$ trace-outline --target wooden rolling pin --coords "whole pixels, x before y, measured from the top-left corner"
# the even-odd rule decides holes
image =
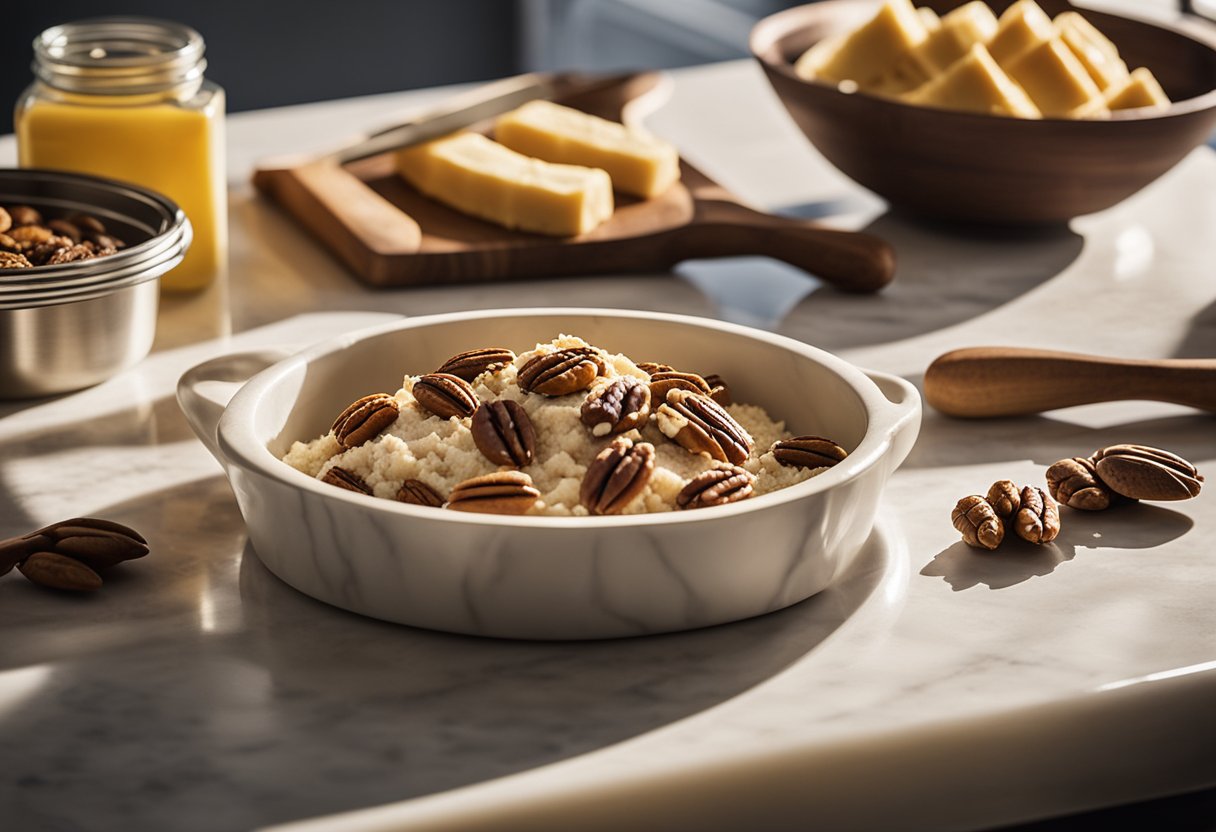
[[[1028,414],[1077,405],[1122,400],[1153,400],[1180,404],[1216,412],[1216,359],[1176,359],[1146,360],[1124,359],[1054,351],[1005,347],[976,347],[951,351],[937,358],[925,372],[924,387],[926,400],[939,411],[955,417],[978,418]]]

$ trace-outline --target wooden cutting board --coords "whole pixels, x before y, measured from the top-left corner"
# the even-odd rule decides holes
[[[340,166],[331,162],[316,162],[290,167],[262,167],[252,179],[258,190],[275,202],[371,287],[391,287],[560,276],[665,271],[685,259],[764,254],[797,266],[845,291],[874,292],[891,282],[896,262],[889,244],[873,235],[822,228],[809,221],[775,216],[751,209],[692,166],[682,161],[682,181],[660,196],[645,201],[618,194],[614,216],[591,233],[571,238],[556,238],[508,230],[460,213],[423,196],[394,173],[391,153]],[[571,92],[555,100],[605,118],[630,123],[631,104],[656,89],[662,78],[656,73],[634,73],[598,82],[592,92],[578,90],[586,85],[569,75]]]

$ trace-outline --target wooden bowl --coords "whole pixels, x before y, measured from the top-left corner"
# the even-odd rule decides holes
[[[934,218],[996,224],[1053,224],[1112,206],[1161,176],[1208,138],[1216,124],[1216,48],[1189,35],[1154,24],[1087,10],[1082,13],[1115,43],[1130,67],[1148,66],[1174,103],[1166,111],[1125,111],[1103,120],[1019,119],[914,106],[861,93],[844,93],[831,85],[803,80],[794,73],[793,62],[815,42],[864,22],[880,4],[874,0],[829,0],[776,13],[758,22],[750,36],[750,49],[793,119],[816,148],[843,173],[900,208]],[[1071,8],[1067,2],[1040,2],[1050,15]],[[930,1],[924,4],[944,13],[960,3]],[[994,11],[1000,12],[1009,3],[993,2]]]

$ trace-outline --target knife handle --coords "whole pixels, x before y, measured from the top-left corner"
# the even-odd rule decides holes
[[[1216,359],[1170,359],[1148,360],[1124,359],[1065,352],[1009,347],[976,347],[951,351],[935,359],[924,374],[925,399],[936,409],[948,415],[966,418],[981,418],[1029,414],[1077,405],[1130,399],[1169,402],[1216,412]]]

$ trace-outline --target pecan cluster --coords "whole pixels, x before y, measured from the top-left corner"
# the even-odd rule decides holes
[[[677,496],[676,508],[690,509],[722,505],[751,497],[756,477],[741,466],[753,454],[754,440],[726,408],[733,400],[724,380],[715,373],[705,376],[657,363],[638,364],[648,378],[625,375],[603,378],[608,367],[605,355],[595,347],[577,346],[538,353],[523,361],[516,374],[521,391],[551,398],[585,392],[578,418],[593,438],[612,439],[586,468],[578,495],[581,504],[591,515],[620,515],[645,492],[655,470],[656,448],[628,432],[642,430],[653,419],[661,433],[693,454],[705,454],[715,462],[712,468],[689,479]],[[406,479],[394,494],[397,501],[413,505],[502,514],[526,513],[540,496],[524,468],[536,462],[538,436],[525,402],[507,398],[482,402],[473,386],[481,375],[498,372],[518,359],[513,351],[498,346],[460,352],[414,382],[411,393],[419,408],[445,419],[467,419],[473,443],[486,460],[504,470],[458,483],[446,497],[419,479]],[[374,440],[395,422],[401,409],[396,397],[378,392],[355,401],[338,416],[330,430],[341,449],[350,449]],[[807,435],[777,442],[769,449],[780,465],[815,469],[834,466],[847,456],[847,450],[827,438]],[[324,483],[353,492],[374,496],[374,488],[356,472],[331,462],[319,477]]]
[[[140,558],[148,554],[147,541],[135,530],[114,522],[96,518],[72,518],[21,536],[0,542],[0,576],[15,567],[32,582],[48,588],[79,592],[95,591],[102,586],[101,573],[124,561]]]
[[[1135,444],[1118,444],[1098,449],[1089,458],[1074,457],[1058,461],[1047,469],[1046,477],[1050,493],[1061,503],[1075,509],[1092,511],[1103,510],[1120,503],[1139,500],[1170,501],[1189,499],[1199,495],[1204,478],[1193,464],[1178,455],[1166,450]]]
[[[1011,527],[1018,537],[1037,545],[1048,543],[1056,538],[1061,528],[1059,512],[1055,502],[1044,490],[1036,486],[1017,487],[1011,480],[1001,480],[993,483],[986,495],[970,495],[959,500],[952,512],[952,523],[969,546],[994,551],[1004,540],[1007,530]]]
[[[0,269],[15,269],[49,265],[56,265],[111,255],[126,246],[123,241],[107,232],[105,225],[95,217],[79,213],[71,214],[63,218],[44,220],[42,213],[27,204],[6,207],[0,206]]]

